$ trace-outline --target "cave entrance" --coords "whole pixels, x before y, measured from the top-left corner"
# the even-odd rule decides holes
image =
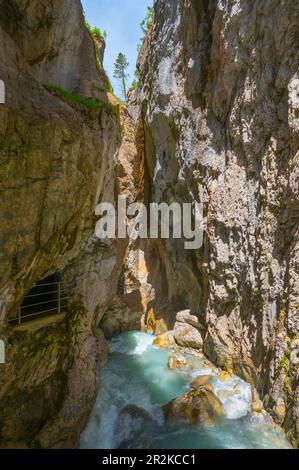
[[[37,319],[61,313],[66,310],[68,303],[68,292],[65,284],[61,279],[60,273],[55,273],[37,282],[35,286],[26,294],[18,310],[18,313],[16,317],[10,320],[10,324],[15,325],[20,324]]]

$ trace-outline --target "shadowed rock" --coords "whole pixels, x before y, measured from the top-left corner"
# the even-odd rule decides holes
[[[150,448],[153,437],[154,429],[158,425],[152,417],[149,412],[135,405],[131,404],[123,408],[119,415],[114,427],[114,438],[117,448],[125,449],[134,448]]]

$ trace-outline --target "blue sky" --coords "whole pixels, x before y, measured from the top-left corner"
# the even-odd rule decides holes
[[[129,71],[131,84],[136,66],[137,52],[136,48],[142,34],[140,26],[140,22],[146,15],[147,7],[153,4],[152,0],[81,0],[85,13],[86,18],[92,27],[97,26],[103,31],[107,31],[107,37],[106,41],[107,45],[105,54],[104,67],[108,74],[116,94],[120,95],[120,89],[118,81],[113,78],[114,64],[116,57],[119,52],[123,52],[126,56],[130,64]]]

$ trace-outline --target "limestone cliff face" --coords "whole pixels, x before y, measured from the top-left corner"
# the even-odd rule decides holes
[[[77,445],[79,436],[86,422],[98,390],[100,369],[105,360],[106,347],[102,332],[98,327],[105,306],[116,291],[126,248],[126,241],[102,244],[95,236],[95,208],[101,201],[114,202],[117,194],[123,192],[129,194],[131,202],[135,197],[135,174],[130,165],[134,159],[138,159],[131,119],[126,111],[109,93],[100,61],[102,45],[95,45],[84,24],[81,3],[77,1],[23,1],[2,2],[0,9],[0,77],[6,85],[6,103],[0,106],[0,320],[0,337],[6,344],[6,365],[0,365],[0,447],[11,446],[71,447]],[[17,331],[8,323],[9,317],[14,317],[24,296],[35,283],[56,271],[61,272],[68,287],[69,305],[66,319],[40,329]],[[81,104],[69,102],[57,93],[48,91],[44,83],[59,86],[86,96],[100,96],[102,100],[100,108],[95,110]],[[102,89],[94,94],[94,85]]]
[[[94,42],[88,30],[83,26],[84,22],[83,12],[80,0],[54,0],[50,2],[35,0],[12,0],[1,5],[0,16],[1,27],[11,36],[18,47],[22,57],[30,66],[31,74],[42,84],[55,84],[80,94],[94,96],[99,95],[99,88],[107,88],[107,79],[103,70],[102,60],[105,43],[103,39]],[[95,61],[95,52],[98,56]]]
[[[299,428],[298,346],[299,340],[299,278],[298,274],[299,252],[298,220],[299,124],[299,70],[298,3],[291,1],[250,1],[156,0],[154,23],[147,37],[139,60],[142,88],[138,97],[140,112],[145,125],[147,174],[150,189],[148,200],[171,202],[204,201],[205,223],[204,244],[201,250],[186,253],[175,241],[166,242],[157,251],[157,259],[165,268],[164,291],[157,295],[156,304],[161,307],[163,295],[174,308],[190,308],[199,314],[206,327],[205,351],[214,362],[228,369],[233,369],[253,382],[276,421],[282,424],[292,442],[298,444]],[[152,277],[152,285],[158,289],[161,279]]]

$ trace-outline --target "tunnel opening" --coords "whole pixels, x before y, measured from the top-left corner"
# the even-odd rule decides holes
[[[67,308],[68,302],[68,292],[66,284],[62,281],[60,273],[55,273],[37,282],[25,296],[18,310],[16,317],[10,320],[10,324],[14,325],[53,315],[64,312]]]

